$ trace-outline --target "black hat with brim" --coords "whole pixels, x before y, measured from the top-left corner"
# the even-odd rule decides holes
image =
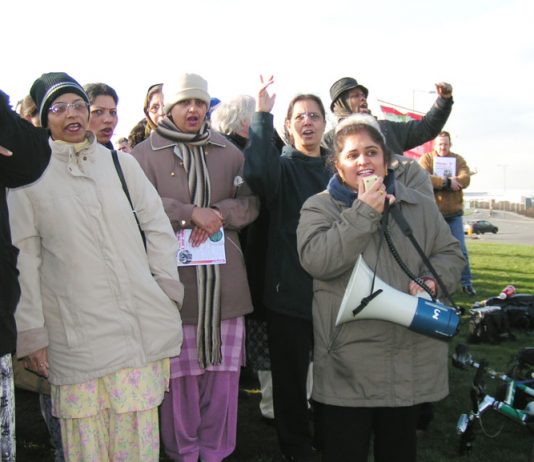
[[[334,103],[346,92],[353,89],[359,88],[365,95],[367,99],[369,92],[365,86],[358,84],[357,80],[351,77],[345,77],[338,80],[331,86],[330,91],[331,103],[330,108],[333,112]]]

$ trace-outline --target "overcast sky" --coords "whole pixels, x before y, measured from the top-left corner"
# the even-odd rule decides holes
[[[3,62],[0,88],[10,94],[13,102],[27,94],[32,83],[43,72],[66,71],[82,84],[101,81],[114,86],[120,97],[117,136],[127,136],[134,124],[143,117],[142,104],[148,85],[170,80],[181,72],[197,72],[208,80],[210,93],[222,99],[242,93],[255,94],[260,74],[275,74],[277,99],[275,115],[280,124],[290,98],[301,91],[318,94],[328,108],[330,101],[328,91],[331,84],[340,77],[352,76],[370,89],[369,101],[374,113],[380,117],[378,99],[426,112],[434,100],[434,83],[445,80],[453,85],[455,103],[446,128],[453,136],[453,150],[464,156],[471,168],[478,170],[468,191],[524,189],[534,191],[534,96],[532,90],[534,71],[534,2],[530,0],[450,0],[446,2],[427,0],[376,0],[363,3],[352,0],[305,1],[297,0],[256,1],[252,0],[138,1],[120,2],[96,0],[81,2],[61,0],[20,1],[6,0],[2,7]]]

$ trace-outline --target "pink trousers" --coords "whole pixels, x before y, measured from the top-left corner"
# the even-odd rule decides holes
[[[236,443],[237,421],[237,412],[240,370],[234,372],[226,371],[222,372],[206,371],[202,375],[174,378],[170,380],[170,391],[166,393],[161,406],[161,434],[166,454],[175,461],[182,462],[197,462],[199,459],[204,462],[220,462],[234,451]]]

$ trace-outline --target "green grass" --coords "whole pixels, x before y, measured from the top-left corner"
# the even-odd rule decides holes
[[[486,431],[491,434],[501,430],[499,435],[492,439],[485,436],[478,426],[471,452],[461,457],[457,455],[458,442],[455,427],[459,415],[470,410],[469,390],[474,376],[474,369],[458,370],[450,366],[450,396],[435,405],[435,417],[428,432],[420,439],[419,450],[419,461],[438,462],[455,460],[489,462],[528,461],[533,439],[527,430],[493,411],[484,414],[483,421]],[[458,304],[469,309],[474,301],[496,296],[507,284],[515,285],[518,293],[534,294],[534,246],[507,245],[473,242],[467,242],[477,296],[472,299],[458,292],[455,297]],[[515,331],[517,341],[504,341],[497,345],[469,345],[469,349],[476,360],[484,358],[488,360],[490,367],[499,371],[506,371],[511,357],[522,347],[534,345],[532,333]],[[450,355],[458,343],[466,343],[467,335],[468,314],[462,318],[462,326],[459,334],[450,343]],[[488,378],[486,383],[488,393],[493,395],[499,382]]]

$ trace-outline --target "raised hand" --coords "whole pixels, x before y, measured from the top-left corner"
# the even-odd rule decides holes
[[[447,99],[452,98],[452,95],[453,89],[451,84],[444,82],[440,82],[435,84],[436,90],[439,96],[440,96]]]
[[[276,95],[275,93],[269,94],[268,89],[274,82],[274,76],[271,75],[268,79],[264,79],[263,75],[260,75],[260,80],[261,84],[256,101],[256,111],[261,112],[271,112],[274,106]]]

